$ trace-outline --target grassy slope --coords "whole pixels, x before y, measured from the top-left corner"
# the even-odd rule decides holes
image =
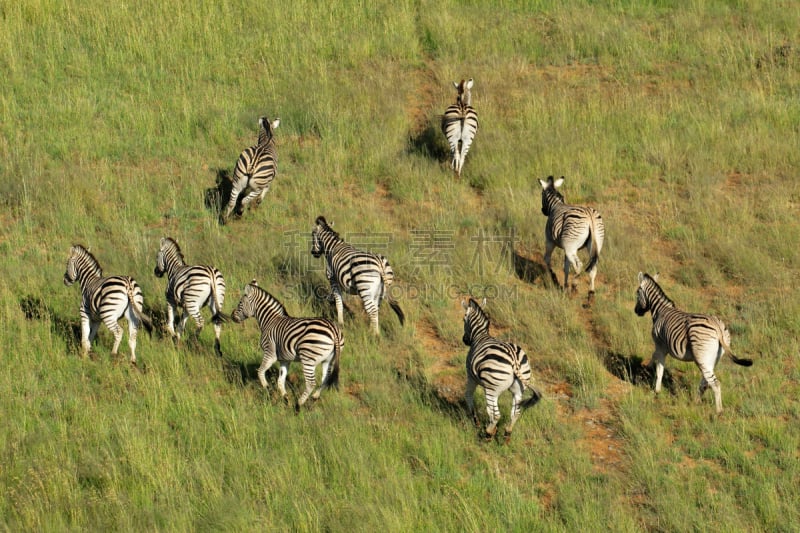
[[[798,384],[797,203],[799,52],[776,53],[800,31],[797,11],[769,2],[697,2],[690,6],[638,2],[508,5],[408,2],[367,5],[197,6],[191,2],[107,10],[99,4],[78,7],[43,1],[0,5],[0,61],[7,78],[0,91],[0,136],[3,272],[0,281],[2,463],[0,515],[9,529],[248,529],[254,526],[300,529],[475,530],[493,526],[521,530],[661,529],[790,530],[798,528]],[[259,357],[255,324],[224,328],[224,361],[213,357],[211,329],[177,348],[161,336],[141,337],[138,354],[146,373],[109,356],[111,337],[102,331],[91,362],[76,357],[78,289],[61,284],[67,249],[73,241],[90,245],[107,272],[136,276],[155,315],[163,314],[163,282],[151,274],[160,236],[176,237],[190,262],[215,263],[227,277],[229,310],[244,283],[256,277],[298,315],[333,314],[329,305],[308,295],[326,284],[319,264],[308,256],[306,238],[316,215],[325,214],[342,233],[368,232],[394,264],[409,324],[401,329],[391,311],[382,312],[383,338],[373,340],[358,302],[350,299],[341,389],[297,417],[252,381]],[[718,313],[730,324],[737,353],[757,359],[751,370],[720,363],[726,416],[713,420],[710,399],[694,405],[697,369],[670,361],[671,390],[655,400],[646,383],[631,384],[640,360],[650,357],[649,322],[631,313],[637,271],[660,271],[665,289],[684,308]],[[547,399],[521,419],[510,446],[481,443],[458,402],[463,389],[463,347],[457,297],[488,294],[496,332],[526,347]],[[565,174],[567,200],[595,205],[605,216],[608,232],[593,309],[548,287],[541,276],[542,229],[537,178]],[[261,208],[222,228],[203,203],[204,193],[256,136],[256,118],[279,116],[280,175]],[[472,75],[481,128],[459,183],[444,165],[436,117],[453,98],[450,81]],[[432,270],[420,258],[421,231],[441,230],[456,247]],[[498,258],[503,237],[516,239],[517,263],[533,275],[517,276],[512,260]],[[482,263],[475,260],[480,234],[488,236]]]

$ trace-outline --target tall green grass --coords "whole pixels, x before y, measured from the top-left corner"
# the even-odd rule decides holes
[[[796,530],[798,526],[798,363],[797,225],[800,104],[797,100],[800,16],[789,4],[769,2],[480,2],[200,3],[76,4],[45,1],[0,4],[0,252],[0,341],[4,371],[0,380],[1,521],[8,530],[459,530]],[[383,310],[381,339],[372,337],[359,300],[349,298],[340,388],[298,415],[281,403],[273,385],[263,392],[254,376],[261,357],[255,323],[223,326],[223,359],[214,356],[211,328],[176,345],[159,333],[139,336],[138,369],[110,355],[111,334],[101,329],[91,359],[80,359],[77,340],[79,290],[61,283],[67,251],[75,241],[90,246],[108,274],[132,274],[143,288],[148,309],[163,320],[165,281],[151,275],[160,237],[177,238],[189,262],[214,264],[226,275],[228,311],[254,276],[295,314],[333,316],[322,262],[309,255],[311,225],[322,214],[344,235],[390,257],[407,326]],[[459,298],[488,296],[493,332],[526,348],[545,400],[522,416],[509,445],[481,441],[463,406],[464,359]],[[681,308],[719,314],[732,330],[734,353],[756,359],[750,370],[720,362],[725,415],[715,419],[710,398],[693,403],[699,374],[693,366],[670,360],[667,390],[656,398],[640,366],[651,354],[650,320],[633,314],[636,272],[660,272],[663,287]],[[544,225],[538,180],[551,174],[567,176],[563,191],[568,202],[593,205],[603,214],[607,230],[594,307],[582,308],[586,279],[578,277],[578,294],[562,293],[549,282],[541,264]],[[222,227],[204,197],[255,139],[258,116],[278,117],[279,174],[261,207]],[[474,77],[473,101],[482,122],[459,182],[448,169],[437,117],[453,99],[452,80]],[[453,246],[431,249],[431,231]],[[301,387],[300,369],[291,367],[290,384]]]

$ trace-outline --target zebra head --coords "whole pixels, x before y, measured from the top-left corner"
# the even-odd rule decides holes
[[[470,346],[478,333],[488,333],[489,325],[489,321],[488,317],[481,307],[483,307],[475,300],[471,297],[468,302],[462,300],[462,306],[465,310],[464,319],[464,333],[461,341],[466,345]],[[486,306],[486,299],[484,298],[481,305]]]
[[[319,215],[315,221],[315,225],[312,231],[312,246],[311,253],[313,257],[318,258],[326,252],[326,242],[325,235],[333,235],[338,237],[338,234],[331,229],[332,223],[329,225],[325,218]]]
[[[265,144],[272,140],[274,134],[274,130],[277,129],[280,123],[280,118],[276,118],[274,121],[270,122],[266,116],[259,117],[259,125],[261,129],[259,135],[258,144]]]
[[[640,271],[638,275],[639,286],[637,290],[636,299],[637,299],[634,311],[640,317],[645,315],[652,307],[652,295],[656,292],[663,293],[657,283],[658,273],[651,277],[651,276]]]
[[[245,286],[242,296],[236,308],[231,315],[232,320],[237,323],[241,323],[248,318],[254,316],[256,304],[254,304],[258,287],[256,279],[253,279],[249,284]]]
[[[554,205],[560,203],[564,203],[563,195],[557,190],[563,183],[565,178],[563,176],[555,181],[553,176],[549,176],[546,181],[540,179],[539,181],[542,187],[542,203],[541,210],[543,215],[548,216]]]
[[[180,266],[184,264],[184,259],[181,251],[176,241],[169,237],[161,238],[160,248],[157,255],[156,264],[154,271],[154,276],[161,277],[170,270],[170,266],[176,264]]]
[[[70,286],[75,282],[90,277],[102,277],[102,270],[99,264],[89,250],[81,245],[73,245],[70,251],[70,255],[67,261],[66,269],[63,280],[65,285]]]
[[[453,82],[453,84],[456,89],[458,93],[457,98],[457,103],[469,106],[471,105],[471,89],[474,82],[473,77],[468,80],[462,79],[460,83]]]

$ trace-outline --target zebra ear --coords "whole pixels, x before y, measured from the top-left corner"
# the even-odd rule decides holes
[[[652,277],[655,282],[659,282],[658,281],[659,274],[657,273],[652,276]]]
[[[639,272],[638,275],[638,281],[640,285],[643,283],[644,279],[644,274],[643,272]]]
[[[468,307],[467,301],[464,299],[462,299],[461,302],[462,308],[467,309]]]
[[[540,179],[538,180],[541,185],[543,189],[547,189],[548,185],[548,182]]]
[[[456,90],[460,89],[459,88],[459,83],[455,82],[453,82],[453,85]]]
[[[474,80],[472,79],[474,78],[470,78],[467,82],[466,84],[466,88],[469,89],[471,89],[473,85]]]
[[[487,299],[485,297],[482,299],[481,306],[483,308],[485,307],[487,303]]]
[[[258,286],[257,280],[255,278],[251,280],[250,285],[257,286]]]
[[[563,183],[565,179],[563,175],[562,177],[561,177],[553,182],[553,184],[555,188],[559,188]]]
[[[276,118],[271,124],[272,129],[277,129],[280,124],[280,118]]]

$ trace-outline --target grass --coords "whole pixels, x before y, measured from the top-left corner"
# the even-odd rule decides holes
[[[798,331],[798,157],[799,15],[775,2],[445,2],[236,4],[150,3],[110,10],[96,1],[74,5],[43,1],[0,4],[0,61],[6,82],[0,87],[0,339],[4,371],[0,380],[1,527],[10,530],[443,530],[671,530],[798,530]],[[223,327],[223,359],[214,356],[212,328],[175,346],[160,331],[139,337],[140,370],[127,365],[127,342],[117,358],[110,356],[111,334],[101,329],[91,360],[78,357],[78,289],[61,283],[70,244],[89,245],[108,274],[132,274],[142,286],[149,311],[163,319],[165,281],[151,275],[160,237],[177,239],[188,262],[217,265],[227,280],[226,311],[234,308],[243,286],[255,277],[297,316],[334,316],[321,263],[308,254],[311,225],[320,214],[343,235],[390,257],[407,325],[384,308],[381,339],[373,338],[359,301],[347,299],[341,388],[296,415],[277,398],[275,369],[267,375],[272,387],[262,392],[254,376],[261,356],[254,322]],[[532,358],[535,382],[546,398],[519,420],[510,444],[482,442],[464,410],[460,298],[488,296],[493,334],[520,343]],[[660,272],[663,289],[684,309],[716,313],[730,326],[736,355],[756,359],[748,370],[723,361],[718,367],[726,413],[716,419],[710,397],[693,402],[699,374],[694,366],[669,360],[664,392],[656,398],[640,365],[651,355],[650,320],[633,315],[637,272]],[[566,201],[594,206],[603,214],[607,232],[592,309],[582,307],[587,280],[579,276],[577,295],[558,292],[545,275],[539,178],[563,174]],[[279,174],[261,207],[222,227],[204,201],[206,192],[231,171],[240,151],[255,141],[261,115],[278,118]],[[474,77],[473,101],[482,124],[459,182],[448,168],[437,116],[454,98],[451,81]],[[293,365],[289,382],[301,388],[301,370]],[[553,263],[561,276],[561,251]]]

